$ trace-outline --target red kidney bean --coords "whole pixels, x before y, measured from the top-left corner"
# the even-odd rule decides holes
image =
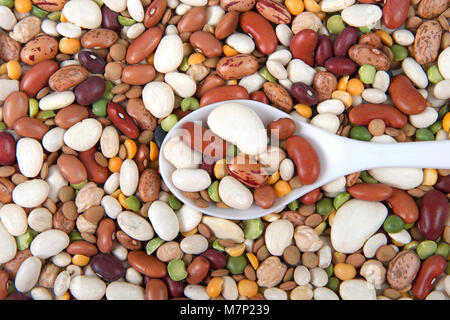
[[[393,190],[390,186],[383,184],[359,183],[347,188],[347,192],[353,197],[357,199],[368,201],[384,201],[391,197]]]
[[[446,195],[439,191],[434,189],[427,192],[422,199],[421,207],[420,212],[420,216],[417,225],[419,230],[426,239],[435,241],[440,237],[444,229],[447,218],[449,213],[449,203]]]
[[[30,97],[35,97],[38,92],[47,85],[47,83],[51,75],[59,69],[59,65],[56,61],[52,60],[45,60],[38,63],[25,73],[20,83],[20,90],[26,93]]]
[[[338,36],[335,40],[333,45],[334,55],[338,57],[343,56],[341,57],[345,57],[350,47],[357,42],[358,38],[358,31],[356,28],[352,27],[346,27]]]
[[[349,113],[349,119],[352,124],[357,125],[368,125],[369,122],[374,119],[381,119],[385,122],[386,126],[397,128],[403,128],[407,121],[407,117],[395,107],[391,105],[379,104],[361,104],[351,109]]]
[[[208,32],[204,31],[196,31],[190,36],[189,41],[193,48],[197,51],[205,55],[206,57],[211,58],[219,57],[222,53],[222,46],[219,40],[216,39],[215,36]]]
[[[209,130],[203,127],[201,123],[195,122],[188,122],[183,125],[183,129],[182,140],[189,145],[194,149],[205,154],[209,157],[216,159],[221,159],[225,157],[227,152],[227,145],[226,141],[215,135]]]
[[[100,253],[91,258],[90,265],[93,271],[103,279],[107,281],[114,281],[119,279],[125,275],[125,269],[122,264],[120,260],[114,256],[110,254]]]
[[[278,40],[274,30],[272,26],[264,17],[257,13],[252,11],[248,11],[241,14],[239,18],[240,26],[244,32],[249,34],[253,37],[256,46],[259,51],[264,54],[268,55],[274,52],[277,48]]]
[[[225,267],[226,263],[226,256],[217,250],[213,249],[208,249],[199,255],[205,257],[209,261],[211,270],[212,269],[220,269]]]
[[[211,89],[204,93],[200,100],[200,107],[202,107],[214,103],[222,101],[230,100],[243,99],[249,99],[249,95],[246,88],[239,85],[225,85],[227,86],[222,86]]]
[[[186,280],[189,284],[197,284],[201,282],[207,275],[209,271],[210,265],[210,263],[208,259],[202,256],[197,256],[189,265],[187,269],[188,274],[189,274]]]
[[[99,165],[95,159],[95,154],[97,151],[96,147],[92,147],[91,149],[84,151],[78,153],[78,157],[83,164],[86,170],[88,179],[93,182],[100,184],[102,184],[106,181],[109,176],[109,171],[107,167],[103,167]]]
[[[10,133],[6,132],[0,132],[0,165],[11,165],[15,163],[16,161],[16,143],[14,138]]]
[[[167,300],[168,298],[168,289],[165,282],[163,280],[159,279],[149,279],[146,284],[145,291],[145,300]]]
[[[118,31],[120,31],[122,27],[119,22],[118,19],[119,13],[115,12],[110,9],[105,5],[104,4],[101,8],[102,14],[102,26],[107,29]]]
[[[79,59],[81,65],[85,67],[88,70],[93,73],[99,74],[103,74],[105,71],[105,67],[106,63],[105,60],[95,53],[94,52],[86,51],[80,51],[78,54],[78,61]]]
[[[200,166],[200,169],[207,171],[207,172],[212,179],[214,179],[214,171],[213,173],[214,168],[215,160],[212,159],[206,156],[204,156],[202,160],[202,162]]]
[[[132,119],[123,109],[119,104],[110,102],[107,107],[107,111],[108,115],[115,126],[124,134],[128,137],[132,139],[136,139],[139,135],[139,130],[136,125]]]
[[[96,244],[100,252],[105,253],[109,253],[113,248],[116,242],[115,235],[116,226],[115,225],[115,221],[109,218],[103,218],[98,225],[96,232],[97,238]]]
[[[173,298],[177,298],[185,296],[184,295],[184,282],[182,281],[175,281],[170,278],[170,276],[167,276],[163,278],[163,280],[166,284],[168,291],[168,293],[169,297]]]
[[[399,28],[402,24],[406,21],[410,4],[410,0],[386,0],[383,8],[383,12],[382,19],[385,26],[391,29]]]
[[[250,99],[252,100],[261,102],[266,104],[270,104],[270,102],[268,98],[264,92],[262,91],[255,91],[250,94]]]
[[[415,223],[419,216],[419,211],[417,205],[415,201],[408,193],[404,191],[399,189],[393,188],[393,192],[391,197],[386,201],[392,208],[393,213],[401,218],[404,222],[408,224]]]
[[[320,199],[321,195],[320,188],[317,188],[302,196],[300,199],[301,202],[306,205],[310,205],[315,203]]]
[[[318,97],[316,92],[315,89],[301,82],[297,82],[292,84],[291,89],[291,93],[296,100],[300,103],[305,104],[310,106],[318,103]]]
[[[9,279],[8,275],[6,271],[0,270],[0,300],[4,300],[7,298],[9,291],[8,289],[9,285]]]
[[[430,293],[435,283],[435,279],[444,272],[447,266],[447,263],[444,257],[440,255],[433,255],[428,258],[423,262],[421,267],[416,278],[413,283],[412,288],[412,293],[415,298],[422,300]]]
[[[77,85],[74,91],[78,104],[83,105],[89,105],[96,101],[102,97],[106,89],[106,85],[104,79],[97,76],[92,76],[85,80],[81,84]]]
[[[297,33],[292,39],[290,45],[290,50],[294,59],[300,59],[312,67],[314,67],[314,52],[318,43],[318,35],[314,30],[310,29],[304,29]]]
[[[427,107],[427,103],[425,99],[414,86],[410,80],[406,76],[402,75],[397,75],[392,78],[389,86],[388,91],[394,104],[398,109],[404,113],[409,115],[421,113]]]
[[[138,167],[139,172],[141,172],[145,170],[145,169],[149,167],[150,162],[149,158],[150,152],[148,145],[140,144],[137,148],[137,150],[136,155],[134,159]]]
[[[332,57],[325,62],[325,68],[330,72],[338,76],[349,75],[353,74],[357,69],[357,64],[354,63],[351,59],[344,57]]]
[[[434,188],[439,190],[447,194],[448,193],[450,193],[450,175],[446,175],[448,176],[439,176],[438,179],[437,183],[434,186]]]
[[[317,179],[320,173],[320,161],[316,152],[312,146],[307,140],[302,137],[298,136],[292,136],[287,139],[286,144],[286,149],[289,156],[295,164],[297,171],[299,177],[302,184],[306,185],[314,183]]]
[[[324,66],[325,61],[332,57],[333,57],[333,43],[330,38],[326,35],[321,35],[318,39],[318,44],[314,54],[315,62],[316,66]]]

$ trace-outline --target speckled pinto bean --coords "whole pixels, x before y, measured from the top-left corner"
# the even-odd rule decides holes
[[[424,235],[426,239],[436,241],[441,235],[444,229],[445,223],[446,223],[449,211],[449,204],[446,195],[441,192],[437,190],[429,190],[425,195],[422,200],[420,212],[420,217],[417,223],[418,228],[422,235]]]
[[[273,53],[276,49],[278,41],[274,30],[271,25],[264,17],[259,14],[254,12],[249,11],[241,14],[239,18],[240,27],[241,27],[243,31],[249,34],[253,37],[256,46],[259,51],[264,54],[269,54]]]
[[[221,58],[218,62],[216,68],[217,73],[222,79],[227,80],[235,80],[255,73],[258,69],[259,64],[257,59],[253,55],[247,54],[238,54],[233,56]]]
[[[406,115],[405,115],[392,105],[378,104],[360,104],[352,109],[349,114],[349,121],[355,125],[367,125],[371,120],[378,119],[382,119],[386,125],[395,128],[402,128],[406,125],[407,119]]]
[[[447,265],[447,263],[444,257],[440,255],[433,255],[425,260],[422,264],[417,276],[413,283],[412,288],[412,293],[415,298],[422,300],[430,293],[434,286],[436,277],[437,277],[444,272]]]
[[[110,253],[113,248],[116,242],[115,235],[116,226],[115,225],[115,221],[109,218],[103,218],[100,222],[98,226],[96,231],[97,239],[96,243],[98,248],[100,252],[105,253]]]
[[[356,184],[348,188],[347,187],[347,192],[352,196],[357,199],[368,201],[384,201],[391,197],[393,190],[390,186],[384,184],[380,184],[360,183],[361,184]]]
[[[211,89],[205,92],[201,98],[200,103],[200,107],[202,107],[214,103],[222,101],[230,100],[243,99],[249,99],[249,95],[247,89],[239,85],[230,85],[226,86],[222,86]]]
[[[127,136],[132,139],[136,139],[139,135],[139,130],[136,125],[132,119],[124,110],[120,105],[116,103],[110,102],[107,107],[107,113],[111,120],[114,124],[121,132]]]
[[[299,32],[293,37],[289,48],[291,52],[294,59],[298,58],[302,60],[306,63],[312,67],[314,66],[314,52],[318,43],[318,35],[314,30],[310,29],[304,29]]]
[[[407,192],[397,188],[393,188],[393,192],[391,196],[386,202],[391,206],[393,213],[401,218],[404,222],[409,224],[416,222],[419,216],[419,211],[417,205],[415,201]]]
[[[78,157],[81,161],[87,173],[87,177],[89,180],[99,184],[103,184],[107,179],[109,175],[109,171],[108,168],[100,166],[95,159],[95,154],[97,151],[95,147],[92,147],[91,149],[84,151],[78,153]]]
[[[410,0],[386,0],[386,1],[383,7],[383,22],[385,26],[392,29],[399,28],[406,20],[408,15],[408,11],[410,4]]]
[[[48,80],[53,73],[58,70],[59,66],[57,62],[53,60],[46,60],[40,62],[36,64],[29,70],[24,75],[20,83],[20,90],[26,93],[30,97],[35,97],[38,92],[47,85]]]
[[[390,85],[388,90],[392,100],[397,108],[401,111],[406,114],[411,115],[417,114],[423,112],[427,106],[427,103],[425,99],[414,86],[410,80],[406,76],[402,75],[397,75],[391,79]]]
[[[287,139],[286,146],[287,152],[290,158],[294,161],[297,171],[297,173],[302,183],[306,185],[314,183],[317,179],[320,173],[320,161],[317,154],[315,150],[307,140],[299,136],[292,136]]]
[[[318,43],[314,53],[315,64],[318,66],[324,66],[324,65],[326,61],[327,60],[333,56],[333,43],[330,38],[326,35],[321,35],[318,39]]]
[[[201,152],[209,157],[216,159],[221,159],[225,157],[227,150],[227,144],[224,140],[217,136],[197,122],[186,122],[183,126],[182,140],[189,145],[194,149]]]

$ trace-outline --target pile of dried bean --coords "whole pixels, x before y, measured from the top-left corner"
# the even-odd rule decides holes
[[[186,205],[169,193],[158,172],[158,151],[167,132],[186,114],[214,102],[236,99],[254,99],[336,134],[359,140],[388,143],[449,139],[450,117],[448,102],[450,95],[450,11],[447,0],[313,0],[0,0],[0,299],[302,299],[448,299],[450,294],[449,259],[450,224],[449,211],[450,171],[437,168],[383,168],[358,172],[338,179],[290,203],[287,207],[256,220],[235,221],[207,216]],[[291,188],[298,186],[298,171],[289,180],[278,171],[271,175],[270,188],[279,183]],[[190,192],[190,197],[207,202],[207,192]]]

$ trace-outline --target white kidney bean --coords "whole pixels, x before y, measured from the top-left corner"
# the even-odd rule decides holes
[[[372,85],[372,87],[380,90],[384,92],[385,92],[388,90],[390,82],[390,78],[388,73],[385,71],[380,70],[376,72],[374,82]]]
[[[52,228],[53,224],[53,214],[46,208],[36,208],[30,212],[27,219],[29,227],[38,232],[43,232]]]
[[[61,268],[63,268],[69,266],[71,262],[71,255],[64,251],[54,256],[50,259],[52,263]]]
[[[58,37],[59,35],[59,34],[56,28],[57,23],[56,22],[49,19],[44,19],[41,24],[41,28],[44,33],[54,37]]]
[[[45,201],[48,196],[49,192],[49,187],[48,183],[41,179],[32,179],[24,182],[16,186],[12,192],[12,196],[13,202],[22,207],[29,208],[37,207]]]
[[[120,188],[122,192],[125,196],[130,196],[134,194],[137,188],[139,181],[139,171],[136,162],[131,159],[127,159],[121,164],[119,180],[120,184]]]
[[[143,282],[143,276],[137,271],[132,267],[128,267],[126,270],[125,278],[127,282],[129,282],[137,285],[141,285]]]
[[[132,238],[141,241],[146,241],[152,239],[154,235],[154,230],[150,223],[143,217],[133,212],[127,211],[122,211],[117,217],[117,222],[122,231],[123,231]]]
[[[56,25],[56,29],[58,33],[62,36],[70,38],[77,38],[81,37],[82,33],[82,31],[80,27],[76,25],[69,22],[61,22]]]
[[[42,265],[41,261],[37,256],[32,256],[23,261],[18,270],[15,278],[14,285],[17,291],[22,292],[27,292],[31,290],[35,285],[38,281]]]
[[[175,101],[174,93],[171,87],[167,84],[163,82],[158,81],[154,81],[145,85],[145,86],[142,92],[142,98],[146,109],[150,111],[155,117],[160,118],[164,118],[168,116],[172,111],[174,107]],[[170,37],[176,35],[168,35],[164,37]],[[172,71],[171,69],[166,72]],[[176,68],[180,64],[177,64]],[[171,57],[166,57],[171,59]]]
[[[9,261],[15,257],[17,250],[17,245],[15,239],[7,230],[1,221],[0,222],[0,263],[5,263]]]
[[[189,206],[185,204],[182,205],[182,206],[176,213],[178,219],[179,225],[179,231],[182,232],[187,232],[192,230],[198,226],[198,225],[201,221],[202,217],[202,213]]]
[[[315,267],[310,270],[311,280],[311,284],[316,287],[322,287],[326,285],[328,281],[328,276],[325,270],[319,267]]]
[[[267,249],[272,255],[277,256],[281,256],[286,248],[291,244],[293,238],[294,228],[291,222],[285,219],[279,219],[269,224],[266,229],[265,234],[265,242]]]
[[[0,218],[4,226],[9,233],[14,236],[19,236],[23,234],[27,231],[27,215],[22,207],[15,204],[4,204],[0,209]]]
[[[11,31],[16,23],[17,23],[17,20],[13,12],[6,6],[2,5],[1,7],[0,5],[0,28],[4,29],[6,31]]]
[[[51,293],[49,289],[42,287],[34,287],[30,292],[31,298],[34,300],[53,300],[52,294]]]
[[[268,300],[288,300],[288,296],[286,292],[286,291],[283,290],[275,287],[274,287],[264,290],[264,297]]]
[[[113,126],[108,126],[103,129],[103,130],[102,134],[100,138],[100,146],[102,154],[107,158],[111,158],[116,156],[119,150],[120,143],[119,142],[119,136],[117,131],[115,127]]]
[[[79,275],[72,278],[70,285],[70,293],[78,300],[99,300],[105,295],[106,289],[106,285],[104,281],[97,277],[87,276],[83,275]]]
[[[124,28],[125,33],[127,38],[131,39],[135,39],[141,35],[146,29],[144,24],[142,23],[136,23],[131,26],[127,27],[126,27],[127,29]]]
[[[280,162],[280,176],[282,180],[288,181],[293,178],[295,172],[295,168],[294,164],[292,160],[288,158],[285,159]]]
[[[81,121],[70,127],[64,134],[64,140],[65,144],[76,151],[86,151],[96,145],[100,138],[102,133],[102,124],[97,120],[92,118],[88,118]],[[84,134],[89,131],[89,135]]]
[[[216,26],[219,22],[221,18],[225,15],[225,12],[223,8],[219,5],[215,5],[213,6],[208,6],[206,7],[207,19],[206,23],[207,25]]]
[[[102,198],[101,204],[105,211],[105,213],[109,218],[113,219],[117,219],[117,217],[120,213],[122,211],[122,207],[117,199],[111,196],[107,195]]]
[[[289,80],[293,82],[293,83],[298,82],[302,82],[308,85],[312,85],[314,77],[316,73],[316,70],[308,65],[303,60],[299,59],[294,59],[289,62],[289,63],[287,67],[288,76]]]
[[[69,288],[70,287],[71,277],[69,273],[67,271],[63,270],[58,275],[55,280],[53,290],[53,291],[56,297],[61,296],[65,294]]]
[[[438,63],[437,63],[439,71],[444,79],[449,80],[450,78],[450,48],[448,47],[442,51],[441,52],[438,57]]]
[[[269,60],[266,62],[266,66],[268,70],[273,76],[279,80],[282,80],[287,79],[288,75],[286,68],[283,65],[280,61],[276,60]]]
[[[322,113],[318,114],[312,118],[310,123],[313,125],[323,129],[331,133],[336,134],[337,130],[339,129],[340,123],[339,119],[335,114],[329,113]]]
[[[206,287],[202,285],[196,284],[188,284],[184,289],[184,295],[188,298],[192,300],[209,300],[210,298],[206,291]]]
[[[306,266],[302,265],[298,265],[294,270],[294,273],[293,278],[294,276],[294,281],[300,286],[309,284],[311,280],[311,275],[309,270]]]
[[[138,22],[142,22],[144,19],[144,9],[141,0],[127,0],[127,9],[131,17],[132,18],[136,21]]]
[[[165,143],[164,147],[162,152],[164,156],[172,165],[178,169],[195,169],[201,164],[202,160],[202,154],[192,149],[186,144],[178,137],[173,137]]]
[[[370,103],[379,104],[385,103],[387,99],[387,95],[381,90],[374,88],[367,88],[366,90],[365,88],[361,95],[364,100]]]
[[[255,91],[257,91],[261,89],[263,85],[266,80],[265,79],[259,72],[255,72],[254,74],[243,77],[239,82],[239,85],[242,86],[247,89],[247,90],[249,94]]]
[[[179,232],[179,226],[178,219],[175,213],[171,207],[166,203],[162,201],[154,201],[151,205],[148,210],[148,217],[155,231],[162,240],[169,241],[175,239]]]
[[[367,4],[356,4],[346,8],[341,12],[341,16],[344,22],[351,26],[356,27],[362,27],[369,26],[375,23],[381,19],[382,15],[382,10],[377,5]]]
[[[240,53],[247,54],[249,54],[254,51],[255,47],[255,44],[253,40],[248,35],[241,33],[234,33],[232,34],[226,38],[226,44],[230,46],[234,49]]]
[[[135,284],[122,281],[114,281],[109,283],[107,287],[105,292],[107,300],[144,300],[144,288],[141,286]]]
[[[115,172],[117,173],[112,173],[105,182],[103,187],[106,194],[111,194],[115,192],[119,187],[120,183],[120,173]]]
[[[402,63],[402,67],[403,71],[410,80],[419,88],[426,88],[428,85],[428,78],[425,72],[420,64],[418,64],[416,60],[412,58],[408,57],[404,59]]]
[[[342,114],[345,110],[345,106],[341,100],[337,99],[328,99],[321,102],[317,105],[317,109],[318,113],[331,113],[337,115]]]
[[[369,259],[375,257],[377,249],[380,247],[387,244],[387,237],[382,233],[376,233],[368,239],[365,243],[363,247],[363,252],[365,257]]]
[[[435,97],[442,100],[445,100],[450,98],[450,80],[442,80],[435,85],[434,88],[433,92]]]
[[[239,181],[231,176],[227,176],[220,180],[219,187],[219,195],[222,201],[229,206],[236,209],[242,209],[242,210],[250,208],[253,202],[253,197],[252,192]]]
[[[16,157],[19,169],[23,176],[31,178],[37,176],[41,170],[43,162],[43,157],[44,155],[41,143],[35,139],[26,137],[18,140],[16,147]]]
[[[326,12],[335,12],[340,11],[354,4],[356,0],[322,0],[320,3],[321,11]]]
[[[426,128],[433,124],[438,118],[438,112],[432,107],[427,107],[424,111],[418,114],[413,115],[409,115],[409,120],[412,125],[417,128]]]
[[[394,41],[398,44],[402,46],[409,46],[413,44],[415,39],[414,34],[410,31],[406,29],[398,29],[394,31],[392,35]]]
[[[181,38],[177,35],[165,35],[160,41],[156,50],[154,54],[154,66],[157,71],[161,73],[166,73],[170,72],[175,71],[182,61],[183,57],[182,43]],[[154,81],[150,83],[155,83]]]
[[[174,93],[183,98],[191,97],[195,94],[197,87],[196,82],[189,76],[183,73],[175,72],[170,72],[165,74],[164,81],[173,89]]]
[[[198,255],[207,250],[208,248],[208,241],[203,235],[197,234],[193,234],[195,235],[190,235],[182,239],[180,243],[180,247],[182,251],[186,254],[193,254]]]

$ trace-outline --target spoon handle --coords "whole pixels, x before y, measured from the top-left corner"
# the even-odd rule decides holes
[[[444,141],[433,141],[415,142],[393,143],[379,143],[359,142],[356,144],[346,144],[346,151],[347,155],[345,158],[347,165],[352,167],[357,171],[378,168],[398,167],[411,168],[425,168],[450,169],[450,140]]]

